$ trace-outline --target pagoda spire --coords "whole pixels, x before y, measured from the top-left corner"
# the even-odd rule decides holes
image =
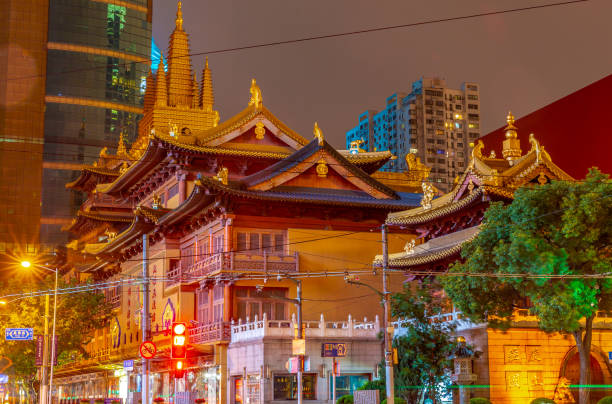
[[[176,106],[191,107],[193,95],[192,86],[192,71],[188,36],[183,29],[182,1],[179,1],[175,22],[176,26],[170,37],[168,55],[168,106]]]
[[[515,119],[513,115],[510,111],[506,117],[507,125],[504,130],[506,139],[503,141],[503,145],[502,152],[503,157],[511,163],[522,155],[522,151],[520,145],[520,141],[517,135],[517,128],[515,125],[514,127]]]
[[[208,56],[205,59],[205,66],[202,72],[202,79],[199,104],[202,109],[207,112],[212,112],[214,105],[214,96],[212,80],[212,74],[208,62]]]
[[[196,74],[195,71],[193,75],[192,88],[192,108],[194,109],[198,109],[199,107],[199,101],[200,97],[199,92],[199,88]]]
[[[168,102],[168,90],[166,82],[166,74],[165,74],[162,61],[160,61],[157,72],[157,76],[155,82],[156,86],[155,87],[155,105],[160,106],[167,106]]]
[[[152,109],[152,108],[155,103],[155,77],[154,77],[151,69],[150,69],[146,78],[146,86],[144,98],[144,111],[148,111]]]

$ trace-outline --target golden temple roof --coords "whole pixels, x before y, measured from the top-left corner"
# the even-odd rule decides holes
[[[387,223],[392,225],[413,224],[420,223],[450,214],[462,209],[485,195],[496,195],[503,198],[511,199],[518,188],[534,183],[544,183],[554,180],[562,180],[573,181],[574,179],[553,163],[551,157],[539,143],[532,133],[529,139],[531,147],[527,153],[517,156],[514,152],[520,149],[520,144],[513,143],[509,146],[504,142],[504,148],[512,146],[512,153],[507,154],[505,158],[496,158],[493,152],[489,158],[483,154],[484,144],[480,140],[473,146],[471,160],[466,171],[461,177],[450,192],[438,198],[432,200],[430,206],[423,206],[405,211],[390,213],[387,219]],[[513,124],[513,117],[509,113],[507,130],[511,132],[506,140],[520,141],[516,137],[516,128]]]

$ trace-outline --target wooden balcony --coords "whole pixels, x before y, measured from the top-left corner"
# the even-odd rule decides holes
[[[189,329],[189,344],[203,345],[224,342],[229,343],[231,336],[231,324],[228,322],[217,322],[215,323],[203,324]]]
[[[184,268],[180,265],[176,268],[168,272],[168,278],[167,287],[172,286],[180,280],[184,283],[193,283],[197,282],[207,275],[225,271],[251,272],[260,273],[294,273],[299,271],[299,258],[297,252],[291,255],[276,254],[264,251],[260,254],[247,254],[234,252],[213,254],[198,260],[193,264],[186,268]]]

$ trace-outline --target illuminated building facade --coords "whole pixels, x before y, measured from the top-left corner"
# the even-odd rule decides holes
[[[149,75],[137,140],[128,148],[122,136],[115,154],[103,149],[94,163],[84,168],[68,188],[86,193],[86,200],[66,229],[78,238],[68,244],[70,268],[83,277],[117,283],[104,291],[114,309],[108,328],[97,330],[87,348],[92,358],[66,363],[56,370],[55,396],[61,399],[107,397],[138,403],[140,385],[137,376],[121,372],[123,360],[134,359],[136,368],[141,360],[137,350],[142,340],[143,289],[137,280],[143,272],[143,236],[147,238],[151,338],[159,352],[152,366],[152,398],[180,398],[190,402],[249,404],[295,399],[295,376],[285,368],[297,324],[295,305],[286,300],[297,297],[297,280],[301,281],[303,317],[310,359],[304,378],[304,395],[307,400],[330,401],[331,358],[320,358],[321,344],[329,339],[348,341],[352,353],[342,361],[342,379],[337,392],[346,393],[374,377],[381,353],[379,297],[344,283],[345,271],[359,272],[363,281],[380,283],[380,276],[372,273],[368,259],[380,249],[380,234],[377,230],[389,213],[418,206],[425,167],[411,159],[415,173],[376,173],[393,156],[389,151],[335,150],[326,142],[322,129],[314,125],[314,139],[306,139],[277,118],[265,105],[260,87],[252,79],[246,109],[223,121],[215,109],[212,74],[207,60],[199,81],[193,76],[180,1],[175,28],[170,38],[167,74],[161,66]],[[170,341],[168,330],[174,320],[189,323],[189,344],[184,379],[173,379],[168,352]],[[399,232],[390,239],[391,248],[399,248],[412,236]],[[356,300],[350,304],[337,304],[340,289],[343,299]]]
[[[403,251],[390,253],[389,268],[404,271],[412,280],[426,272],[445,272],[449,265],[460,259],[462,245],[476,237],[485,211],[492,202],[510,203],[516,190],[521,187],[548,183],[555,180],[574,181],[572,177],[556,165],[548,152],[533,135],[529,136],[530,150],[523,152],[513,116],[509,113],[504,131],[503,147],[499,156],[492,148],[486,154],[484,144],[480,139],[473,149],[468,167],[450,192],[435,199],[426,191],[420,207],[400,212],[390,213],[386,222],[390,227],[401,227],[419,236],[416,242],[406,245]],[[459,385],[473,384],[473,388],[460,388],[456,390],[456,403],[467,404],[470,397],[489,397],[491,402],[501,404],[526,403],[538,397],[551,398],[566,378],[573,385],[579,385],[579,359],[573,339],[559,334],[547,334],[538,327],[538,319],[526,307],[516,310],[511,328],[506,332],[489,328],[484,324],[474,324],[462,319],[461,313],[454,311],[442,314],[439,318],[458,321],[458,333],[482,355],[470,359],[470,369],[455,366],[454,379]],[[612,379],[607,352],[612,351],[612,335],[609,318],[604,311],[595,316],[591,358],[592,384],[609,386]],[[592,389],[591,398],[595,402],[610,392],[607,388]],[[382,255],[375,258],[375,265],[382,266]]]
[[[68,222],[82,201],[78,195],[65,189],[64,184],[74,179],[83,165],[93,162],[100,147],[116,144],[121,130],[130,141],[136,138],[137,123],[142,114],[144,87],[148,63],[141,62],[150,58],[152,6],[150,0],[105,1],[87,0],[67,0],[50,2],[46,0],[10,0],[4,6],[0,18],[0,50],[0,76],[7,78],[0,87],[0,159],[3,171],[0,177],[0,253],[37,253],[40,243],[51,248],[66,241],[66,235],[59,230]]]
[[[407,169],[404,156],[412,152],[431,168],[431,179],[437,187],[443,190],[450,190],[456,176],[462,174],[467,167],[469,147],[469,143],[480,137],[480,96],[478,83],[464,83],[460,89],[450,89],[442,78],[422,78],[412,84],[412,89],[409,94],[398,92],[387,98],[385,108],[379,112],[373,111],[366,111],[359,116],[359,124],[346,133],[347,149],[353,141],[363,141],[362,146],[366,151],[388,150],[400,158],[388,163],[382,169],[386,171],[402,171]]]

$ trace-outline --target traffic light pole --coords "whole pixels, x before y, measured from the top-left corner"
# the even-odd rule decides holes
[[[144,234],[142,241],[142,266],[143,288],[143,302],[141,323],[142,325],[142,341],[148,341],[150,337],[149,308],[149,282],[148,259],[148,234]],[[149,404],[149,374],[150,364],[148,359],[142,358],[141,385],[141,404]]]
[[[393,340],[391,324],[390,293],[388,290],[388,277],[387,273],[388,269],[388,246],[387,229],[386,224],[382,224],[382,233],[383,277],[384,316],[384,325],[385,349],[384,353],[385,359],[387,404],[394,404],[394,385],[393,362],[393,355],[392,340]]]

